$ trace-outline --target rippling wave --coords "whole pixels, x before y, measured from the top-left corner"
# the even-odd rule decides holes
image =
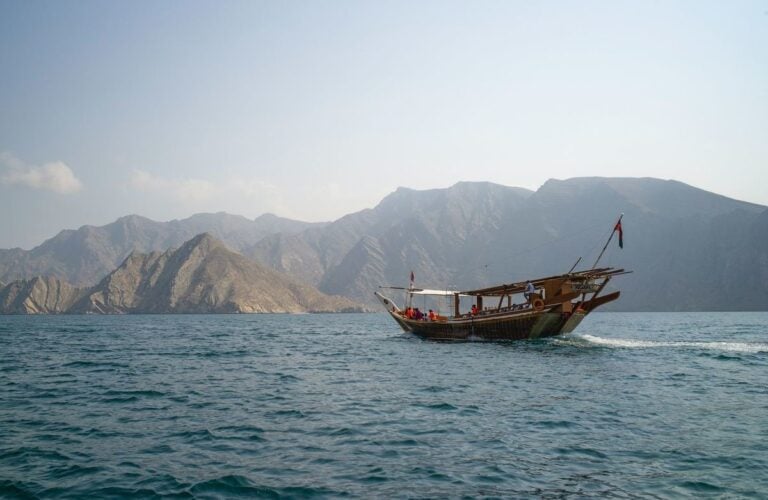
[[[594,314],[582,324],[577,335],[529,342],[471,343],[430,343],[399,332],[385,315],[240,315],[234,316],[4,317],[0,335],[0,498],[68,497],[297,498],[484,497],[768,497],[768,441],[768,313],[732,314]]]
[[[739,352],[760,353],[768,353],[768,343],[758,342],[728,342],[724,341],[712,342],[670,341],[659,341],[603,338],[590,335],[584,335],[579,338],[584,340],[591,344],[602,346],[625,348],[688,348]],[[578,343],[578,340],[569,340],[574,344]]]

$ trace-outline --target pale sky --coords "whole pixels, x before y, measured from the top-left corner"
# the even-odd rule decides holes
[[[222,211],[254,217],[266,212],[309,221],[330,220],[373,205],[399,186],[423,189],[449,186],[459,181],[486,181],[535,189],[551,177],[618,176],[670,178],[738,199],[768,205],[768,1],[464,1],[122,1],[0,1],[0,248],[30,248],[65,228],[105,224],[132,212],[162,221],[201,212]]]

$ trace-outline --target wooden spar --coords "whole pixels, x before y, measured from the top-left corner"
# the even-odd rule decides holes
[[[593,310],[599,306],[617,299],[620,295],[620,291],[616,291],[609,294],[599,297],[594,298],[582,304],[583,308],[587,310],[588,312]]]
[[[499,300],[498,306],[497,307],[497,311],[500,311],[502,306],[503,301],[505,297],[505,295],[503,294],[501,294]]]
[[[594,300],[597,296],[604,288],[610,280],[612,278],[609,276],[604,279],[604,280],[599,286],[598,288],[593,294],[590,300]]]
[[[622,213],[619,218],[612,231],[607,241],[596,260],[592,267],[595,268],[603,255],[614,235],[616,231],[616,228],[620,223],[622,219],[624,214]]]
[[[582,257],[579,257],[572,267],[570,269],[567,274],[570,274],[576,267],[582,259]]]
[[[531,280],[536,288],[542,288],[548,281],[566,279],[574,281],[588,281],[607,276],[613,276],[626,273],[625,269],[607,268],[598,268],[561,275],[552,276]],[[525,290],[526,282],[518,282],[520,283],[505,284],[487,288],[460,292],[462,294],[476,296],[481,295],[486,296],[494,296],[514,294],[523,292]]]

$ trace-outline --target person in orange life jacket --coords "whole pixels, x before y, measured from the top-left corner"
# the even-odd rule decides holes
[[[435,321],[436,317],[436,316],[435,312],[431,309],[429,309],[428,316],[429,320],[431,321]]]
[[[474,315],[472,316],[477,315],[478,311],[477,305],[473,304],[471,310],[471,314]]]

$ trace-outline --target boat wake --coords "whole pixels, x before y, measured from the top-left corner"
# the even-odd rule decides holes
[[[677,348],[700,349],[734,352],[759,353],[768,353],[768,343],[754,342],[755,343],[743,342],[714,342],[692,341],[655,341],[628,339],[615,339],[605,338],[586,334],[572,336],[570,341],[563,339],[559,339],[561,342],[592,345],[604,347],[637,349],[648,348]]]

